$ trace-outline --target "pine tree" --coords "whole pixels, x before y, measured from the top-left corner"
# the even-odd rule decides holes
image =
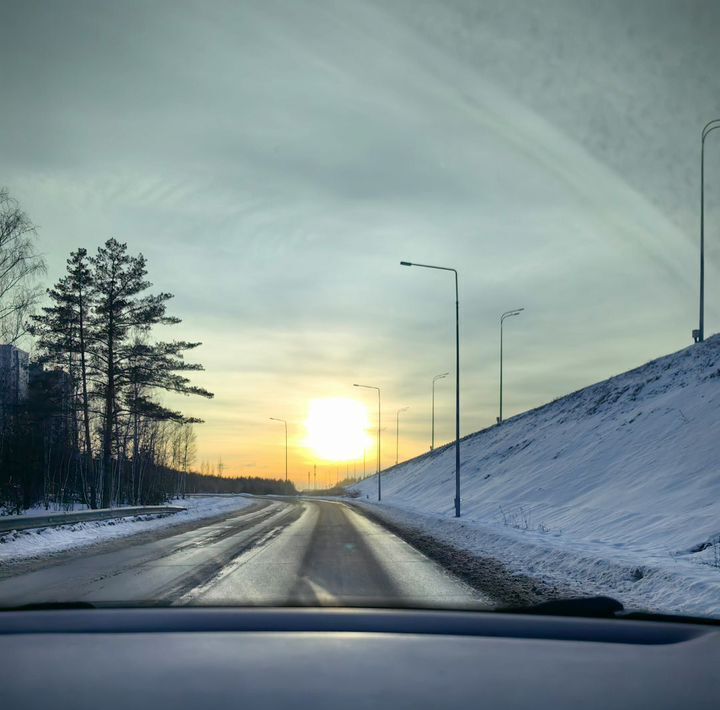
[[[83,494],[88,496],[88,504],[93,508],[97,508],[97,488],[93,462],[93,454],[90,421],[91,417],[89,395],[88,344],[94,339],[88,323],[92,307],[92,280],[87,261],[87,250],[80,248],[67,259],[67,272],[53,288],[46,290],[52,304],[42,308],[42,315],[32,317],[31,333],[38,337],[38,345],[41,355],[40,361],[65,369],[70,377],[73,392],[79,392],[80,401],[75,400],[75,414],[79,411],[83,425],[84,443],[83,447],[85,465],[80,468],[85,488],[89,478],[89,493],[83,489]]]
[[[102,430],[102,506],[107,507],[111,503],[113,453],[120,454],[120,414],[131,416],[134,435],[134,454],[139,454],[139,428],[141,419],[156,420],[194,421],[155,402],[151,394],[155,389],[211,397],[213,393],[192,385],[181,372],[203,370],[201,365],[186,363],[183,358],[183,351],[197,347],[199,343],[180,341],[151,343],[149,337],[153,326],[178,324],[180,319],[166,315],[166,303],[173,295],[163,292],[153,295],[145,293],[152,285],[148,280],[144,255],[128,256],[126,244],[110,238],[92,259],[94,308],[93,317],[93,360],[100,375],[97,391],[103,402]]]
[[[160,497],[168,492],[154,479],[149,490],[143,491],[143,473],[147,465],[163,467],[162,458],[170,423],[185,426],[199,421],[163,405],[156,396],[161,391],[212,397],[212,393],[192,385],[185,373],[204,369],[201,365],[185,362],[184,353],[197,347],[200,343],[183,341],[157,342],[152,338],[154,326],[178,324],[180,320],[166,314],[166,304],[172,297],[170,293],[149,294],[145,257],[129,255],[125,244],[110,238],[91,259],[84,248],[73,252],[67,262],[67,272],[48,293],[50,302],[33,321],[32,329],[38,340],[41,361],[65,372],[70,379],[73,396],[73,451],[82,450],[84,465],[80,466],[83,494],[88,504],[96,508],[98,503],[105,507],[122,498],[139,504],[145,496]],[[95,466],[92,424],[94,418],[99,418],[99,466]]]

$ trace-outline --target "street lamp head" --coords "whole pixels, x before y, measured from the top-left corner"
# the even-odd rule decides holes
[[[401,260],[400,265],[406,266],[410,266],[414,265],[410,262],[406,261],[402,261]]]
[[[716,129],[720,128],[720,119],[713,119],[706,124],[703,128],[702,133],[702,142],[704,143],[705,139],[709,133]]]
[[[516,308],[518,309],[514,309],[504,312],[501,316],[501,321],[505,319],[510,317],[517,316],[523,311],[526,309],[522,308]]]
[[[373,389],[377,390],[379,393],[380,389],[380,388],[376,386],[373,386],[361,384],[353,384],[354,387],[364,388]]]

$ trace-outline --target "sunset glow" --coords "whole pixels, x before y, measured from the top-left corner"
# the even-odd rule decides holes
[[[362,459],[364,449],[373,443],[367,432],[369,425],[367,410],[364,405],[352,399],[341,398],[315,399],[310,402],[308,417],[305,424],[308,433],[304,443],[319,459],[338,462]]]

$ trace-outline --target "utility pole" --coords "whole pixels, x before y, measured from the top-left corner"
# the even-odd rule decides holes
[[[432,401],[431,408],[432,412],[431,419],[431,444],[430,451],[434,450],[434,435],[435,427],[434,429],[435,413],[435,384],[437,380],[442,379],[448,376],[449,372],[444,372],[446,373],[439,374],[433,377],[432,384]]]
[[[399,414],[404,411],[408,410],[410,408],[407,406],[397,410],[396,415],[396,466],[399,462]]]
[[[720,119],[714,119],[706,124],[703,128],[701,135],[701,176],[700,189],[701,195],[700,218],[700,283],[699,306],[699,326],[697,330],[692,333],[695,342],[704,342],[704,336],[704,244],[704,156],[705,140],[708,134],[716,129],[720,128]]]
[[[459,518],[461,514],[460,477],[460,363],[459,340],[459,297],[458,274],[457,270],[453,268],[431,265],[415,263],[401,260],[400,265],[409,267],[413,266],[422,268],[426,268],[451,272],[454,274],[455,290],[455,306],[456,336],[455,340],[456,360],[456,409],[455,416],[456,430],[455,453],[455,498],[454,502],[455,510],[455,516]]]
[[[376,390],[378,394],[378,428],[377,451],[377,465],[378,487],[378,501],[381,501],[381,497],[382,493],[381,488],[381,392],[379,387],[359,384],[355,384],[352,386],[356,387],[372,389]]]
[[[500,321],[500,370],[499,393],[499,416],[497,422],[498,424],[502,424],[503,420],[503,323],[506,318],[517,316],[525,309],[523,308],[519,308],[502,313]]]

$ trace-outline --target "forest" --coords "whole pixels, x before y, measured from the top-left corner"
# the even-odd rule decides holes
[[[125,504],[157,504],[189,493],[222,492],[294,493],[293,484],[278,480],[202,475],[192,471],[196,456],[196,427],[201,420],[165,406],[162,396],[165,392],[212,399],[213,393],[192,383],[188,374],[203,370],[202,365],[185,359],[201,342],[158,339],[157,333],[182,322],[167,310],[173,294],[153,291],[144,255],[130,253],[127,244],[111,237],[92,254],[80,247],[68,255],[65,272],[52,287],[44,289],[41,282],[47,268],[37,248],[37,230],[29,217],[6,189],[0,189],[0,345],[6,361],[0,360],[0,509],[15,513],[39,504],[67,509],[79,504],[94,508]],[[22,360],[28,342],[32,347],[32,358]]]

